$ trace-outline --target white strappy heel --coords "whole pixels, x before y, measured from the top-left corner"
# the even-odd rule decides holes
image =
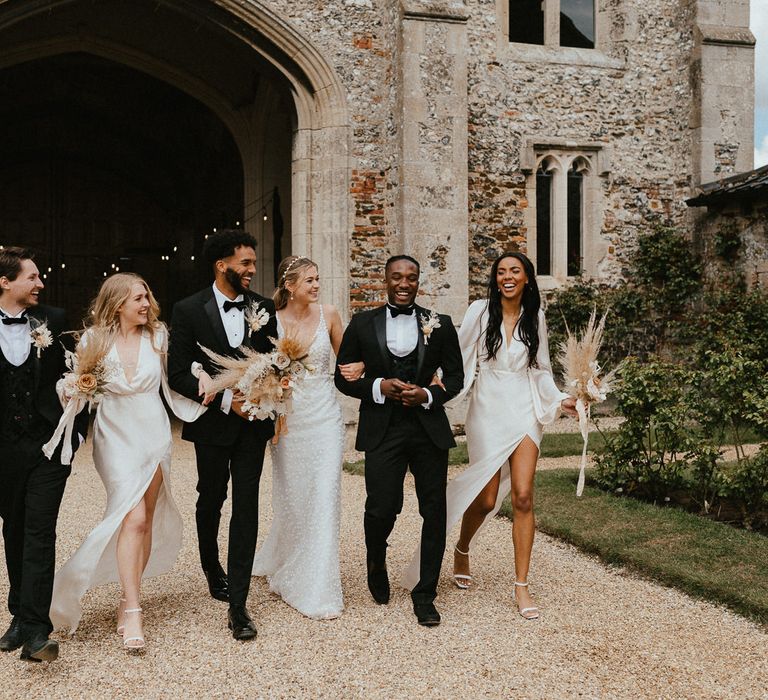
[[[522,608],[521,609],[518,604],[518,612],[524,619],[529,620],[534,620],[539,619],[540,616],[538,607],[534,606]],[[515,581],[513,586],[527,588],[529,584],[526,582],[521,582]]]
[[[124,619],[121,622],[121,618],[124,618],[125,613],[124,605],[127,601],[123,596],[119,600],[117,615],[117,622],[116,633],[121,636],[123,635],[124,631]]]
[[[471,588],[473,580],[473,576],[466,574],[456,574],[454,571],[453,578],[456,586],[460,589],[465,590]],[[469,556],[469,552],[464,552],[459,549],[457,544],[455,547],[455,552],[463,556]]]
[[[133,636],[129,637],[125,637],[123,641],[123,646],[126,651],[137,651],[143,649],[145,646],[145,640],[143,636]],[[128,609],[124,610],[124,614],[137,613],[141,613],[143,608],[138,608]]]

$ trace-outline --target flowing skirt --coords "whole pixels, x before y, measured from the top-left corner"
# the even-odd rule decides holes
[[[104,484],[107,494],[107,503],[102,521],[94,528],[80,547],[55,575],[50,618],[55,629],[68,629],[74,634],[82,615],[81,600],[86,591],[98,585],[119,581],[116,556],[116,543],[123,519],[141,501],[159,467],[162,471],[163,478],[153,519],[152,550],[144,576],[149,577],[168,572],[175,562],[182,544],[182,519],[170,492],[170,469],[172,441],[169,421],[159,393],[157,391],[116,396],[107,395],[98,407],[94,424],[93,457],[96,469]]]
[[[503,469],[512,453],[527,435],[539,447],[542,435],[542,418],[554,420],[561,395],[556,396],[557,405],[544,416],[541,407],[541,397],[536,385],[537,377],[532,373],[483,368],[478,373],[469,403],[465,427],[468,447],[469,466],[448,483],[446,494],[447,508],[447,533],[458,523],[469,506],[500,469],[501,479],[495,506],[484,522],[495,516],[511,489],[510,469]],[[418,583],[420,546],[402,576],[402,585],[410,590]]]

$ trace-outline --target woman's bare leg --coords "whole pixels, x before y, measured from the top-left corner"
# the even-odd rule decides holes
[[[475,498],[463,515],[462,519],[459,539],[454,550],[454,574],[470,575],[469,558],[469,547],[471,541],[489,513],[494,510],[499,488],[501,474],[499,470]]]
[[[146,543],[151,541],[152,518],[162,480],[162,470],[158,468],[147,490],[137,506],[125,516],[118,535],[116,553],[119,576],[125,601],[123,605],[125,610],[135,610],[140,608],[140,588],[142,575],[150,552],[145,551]],[[125,638],[134,637],[144,637],[140,613],[126,613],[123,620]]]
[[[527,582],[535,530],[535,518],[533,510],[533,485],[539,449],[530,437],[526,436],[509,459],[511,475],[511,500],[514,514],[513,535],[515,570],[515,581],[523,583]],[[515,586],[515,594],[519,608],[533,607],[533,603],[527,587]]]

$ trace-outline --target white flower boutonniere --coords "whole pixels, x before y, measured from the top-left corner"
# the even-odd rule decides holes
[[[53,342],[53,337],[47,325],[47,321],[31,327],[30,335],[32,344],[35,346],[38,360],[41,356],[42,350],[51,346]]]
[[[435,311],[430,311],[429,315],[423,313],[420,318],[422,331],[424,338],[425,345],[428,345],[429,338],[434,330],[440,327],[439,317]]]
[[[270,315],[266,309],[261,308],[258,302],[250,304],[245,311],[245,318],[251,332],[256,332],[268,323]]]

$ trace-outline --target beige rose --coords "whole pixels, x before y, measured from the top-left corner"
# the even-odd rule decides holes
[[[284,370],[289,366],[291,361],[289,356],[281,352],[276,352],[274,356],[274,363],[278,370]]]
[[[97,387],[97,378],[91,373],[84,373],[78,376],[76,383],[77,390],[83,393],[92,393]]]
[[[280,384],[281,388],[286,389],[290,388],[291,384],[291,379],[287,376],[283,376],[280,380]]]

